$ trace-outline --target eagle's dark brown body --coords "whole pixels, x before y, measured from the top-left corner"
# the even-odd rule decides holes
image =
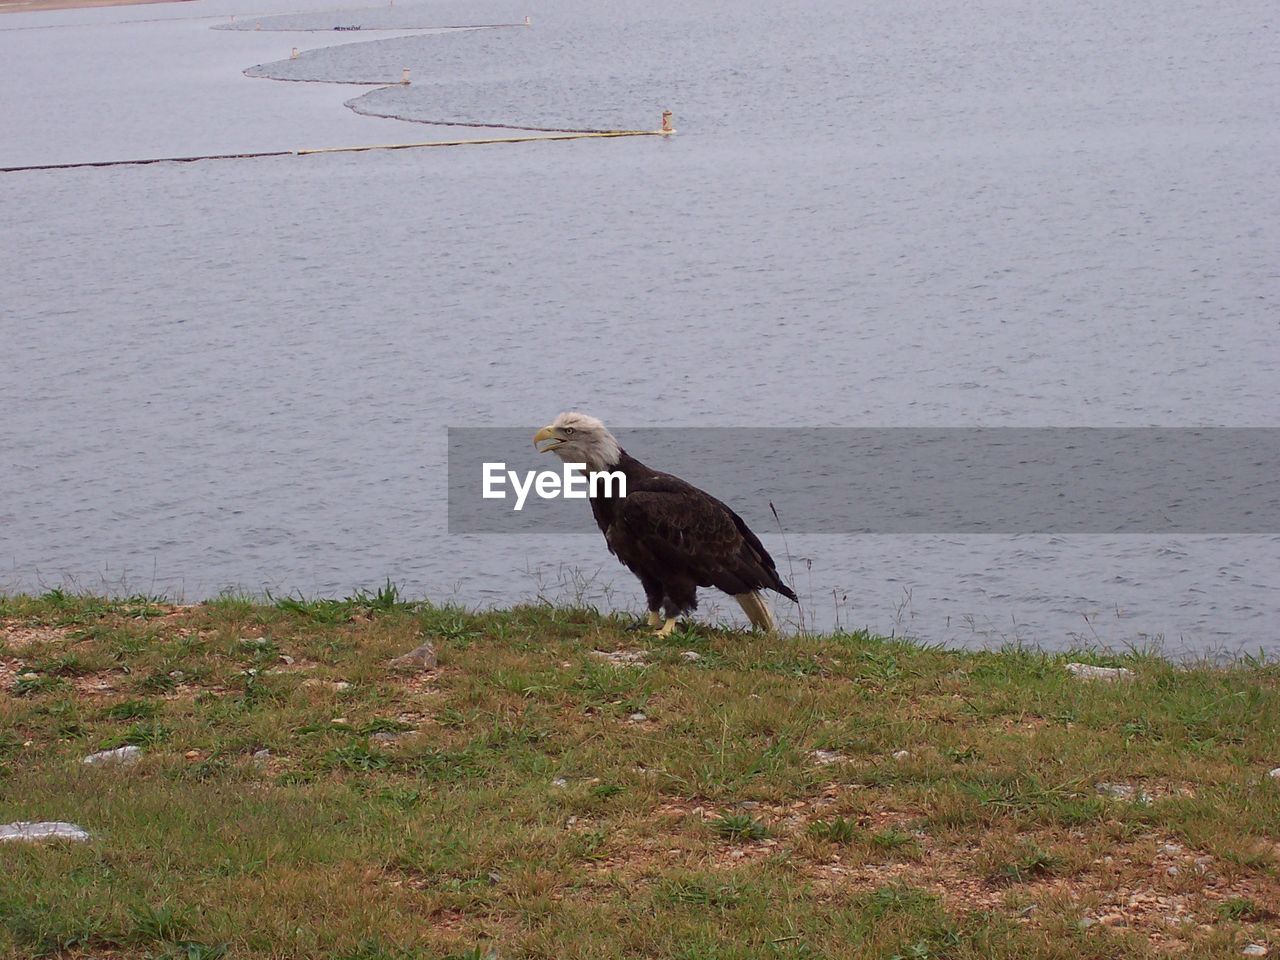
[[[795,602],[798,596],[781,580],[774,561],[758,538],[732,509],[711,495],[674,476],[655,471],[622,451],[619,463],[608,468],[626,475],[626,497],[592,496],[592,511],[612,553],[641,580],[650,611],[663,610],[669,619],[688,613],[697,607],[697,587],[715,587],[736,597],[763,589],[773,590]]]

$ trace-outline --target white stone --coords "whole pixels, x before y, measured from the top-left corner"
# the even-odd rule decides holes
[[[1271,779],[1280,782],[1280,767],[1277,767],[1269,771],[1268,776]]]
[[[83,758],[83,763],[92,766],[112,764],[127,765],[137,762],[141,757],[143,752],[141,748],[135,745],[128,745],[114,749],[101,751]]]
[[[1080,663],[1068,663],[1066,667],[1067,671],[1078,678],[1095,680],[1112,681],[1123,679],[1131,679],[1134,675],[1133,671],[1127,668],[1119,668],[1103,667]]]
[[[1241,954],[1245,956],[1256,957],[1264,957],[1268,955],[1268,949],[1264,944],[1258,943],[1250,943],[1241,950]]]
[[[625,665],[638,666],[643,665],[647,657],[647,651],[629,651],[625,650],[617,651],[611,651],[591,650],[592,655],[606,660],[616,665]]]
[[[842,762],[846,759],[843,755],[836,751],[822,750],[814,750],[811,754],[812,758],[820,765],[829,765]]]
[[[562,788],[567,786],[567,780],[561,776],[560,778],[556,778],[551,781],[551,784],[553,787]]]
[[[701,655],[696,652],[691,650],[682,652],[680,656],[684,660],[690,662],[695,662],[701,659]]]
[[[267,646],[269,642],[265,637],[259,636],[260,637],[246,638],[240,638],[240,644],[247,647],[257,647],[259,648]]]
[[[434,670],[438,665],[438,655],[432,643],[426,642],[407,653],[396,657],[389,661],[389,666],[394,669],[424,671]]]
[[[629,716],[629,721],[635,723],[645,722],[648,718],[643,712],[636,712]]]
[[[898,760],[903,760],[909,758],[910,754],[907,750],[899,750],[892,754],[893,759]]]
[[[1134,799],[1137,794],[1137,792],[1133,786],[1121,783],[1099,782],[1095,784],[1095,790],[1100,794],[1111,797],[1121,799]]]
[[[346,681],[331,681],[318,678],[310,678],[302,682],[302,687],[322,687],[330,689],[337,692],[345,691],[351,688],[352,684]]]
[[[89,833],[77,825],[66,822],[56,821],[52,822],[17,822],[0,825],[0,842],[17,841],[34,841],[46,839],[65,839],[75,841],[85,841],[90,839]]]

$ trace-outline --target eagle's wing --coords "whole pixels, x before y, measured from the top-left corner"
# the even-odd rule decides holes
[[[712,496],[674,477],[663,477],[646,485],[645,489],[632,491],[619,503],[616,522],[622,527],[621,534],[631,539],[668,570],[685,574],[701,586],[713,586],[735,595],[767,587],[776,588],[780,582],[772,561],[753,535],[743,536],[745,525],[732,510]]]

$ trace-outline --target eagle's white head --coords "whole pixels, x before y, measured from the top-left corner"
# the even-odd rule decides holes
[[[553,452],[565,463],[584,463],[589,471],[599,471],[615,467],[620,462],[621,450],[617,441],[600,420],[579,412],[563,412],[552,423],[539,430],[534,437],[534,445],[542,452]]]

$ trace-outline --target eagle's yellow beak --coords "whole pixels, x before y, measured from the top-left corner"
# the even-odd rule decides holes
[[[533,436],[533,445],[541,452],[549,452],[565,442],[561,437],[557,436],[554,427],[549,425],[542,428]],[[553,441],[550,445],[543,447],[538,446],[542,441]]]

